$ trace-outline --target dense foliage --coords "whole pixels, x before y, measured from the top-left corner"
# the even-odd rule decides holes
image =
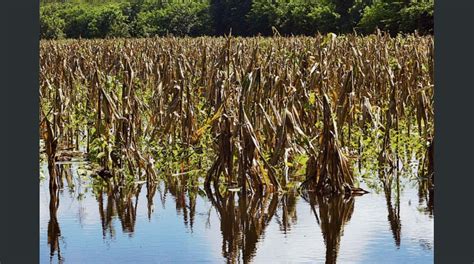
[[[349,33],[354,30],[361,33],[372,33],[378,28],[393,34],[418,31],[423,34],[433,33],[434,0],[263,0],[130,0],[126,1],[114,0],[108,1],[80,0],[42,1],[40,13],[41,39],[76,38],[141,37],[171,35],[179,36],[218,35],[229,34],[247,36],[260,34],[265,35],[272,35],[277,31],[283,35],[313,35],[319,32]]]

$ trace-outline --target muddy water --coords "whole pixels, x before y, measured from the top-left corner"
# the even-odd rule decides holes
[[[233,262],[238,263],[433,263],[433,223],[432,196],[423,184],[401,177],[399,185],[394,178],[391,186],[383,186],[363,196],[323,198],[308,194],[289,193],[284,195],[249,196],[244,198],[237,193],[222,197],[207,193],[195,184],[186,185],[183,178],[177,178],[169,183],[161,182],[154,186],[137,185],[120,190],[94,190],[89,176],[77,172],[82,164],[62,165],[63,187],[56,193],[50,194],[48,187],[47,170],[43,167],[43,174],[47,177],[40,184],[40,263],[194,263],[198,262],[213,263]]]

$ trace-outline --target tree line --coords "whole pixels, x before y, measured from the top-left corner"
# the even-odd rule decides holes
[[[79,38],[147,37],[168,35],[185,36],[218,35],[228,34],[244,36],[265,35],[272,35],[276,32],[282,35],[313,35],[319,33],[347,33],[355,31],[362,34],[373,33],[377,28],[392,34],[418,32],[422,34],[433,34],[434,0],[167,0],[42,0],[40,10],[40,35],[42,39]]]

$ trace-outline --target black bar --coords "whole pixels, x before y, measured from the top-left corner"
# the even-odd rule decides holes
[[[1,66],[0,71],[1,76],[0,89],[1,106],[0,133],[1,142],[0,159],[0,264],[23,263],[37,263],[39,258],[39,131],[38,125],[39,113],[39,79],[39,1],[4,1],[1,6],[1,28],[0,46],[1,53],[0,62]]]
[[[435,9],[435,163],[435,263],[474,263],[474,143],[474,29],[474,1],[447,1],[437,0]]]

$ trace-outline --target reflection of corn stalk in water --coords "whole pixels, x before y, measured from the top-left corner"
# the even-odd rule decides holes
[[[141,185],[129,185],[122,188],[113,188],[109,186],[97,190],[97,198],[100,218],[101,218],[103,234],[105,240],[108,231],[108,233],[112,239],[115,235],[115,231],[112,224],[113,217],[118,216],[124,232],[131,234],[134,232],[136,219],[136,215],[139,195],[141,190]],[[104,194],[106,194],[107,202],[104,208]]]
[[[63,260],[61,254],[60,245],[60,241],[61,233],[59,225],[57,218],[57,211],[59,207],[59,190],[50,191],[50,201],[49,205],[50,219],[48,223],[48,243],[50,246],[50,261],[52,261],[53,255],[57,252],[58,263],[62,263]]]
[[[45,134],[52,156],[54,139],[58,146],[78,149],[84,140],[90,158],[112,172],[114,184],[124,185],[126,175],[154,182],[161,160],[155,163],[156,153],[167,146],[184,148],[183,152],[192,155],[199,148],[207,158],[213,160],[206,177],[206,186],[225,184],[241,188],[243,193],[285,189],[292,178],[290,164],[300,155],[308,156],[305,187],[314,188],[323,193],[338,193],[355,190],[351,157],[366,146],[353,147],[351,142],[360,140],[353,135],[372,130],[374,135],[383,134],[383,144],[378,148],[381,165],[398,159],[392,154],[398,152],[389,144],[392,129],[410,138],[411,126],[417,126],[419,136],[425,140],[433,137],[433,38],[413,35],[395,38],[379,33],[365,37],[349,35],[340,37],[328,36],[276,38],[159,38],[134,40],[41,41],[41,64],[40,93],[42,112],[46,120],[51,120],[52,138]],[[408,126],[408,131],[400,131],[400,125]]]
[[[146,193],[147,201],[147,211],[148,219],[151,220],[151,216],[154,211],[154,198],[157,188],[157,184],[151,181],[149,181],[146,183],[147,195]]]
[[[337,257],[339,250],[341,237],[343,236],[344,228],[345,224],[350,220],[354,210],[354,199],[350,196],[339,195],[327,197],[328,196],[317,195],[313,193],[305,192],[303,198],[309,203],[314,214],[317,222],[320,226],[326,246],[326,263],[331,264],[336,263]],[[319,215],[315,208],[319,207]]]
[[[278,194],[267,194],[262,196],[257,194],[246,196],[239,195],[233,192],[229,193],[222,197],[208,192],[208,196],[219,216],[221,221],[220,225],[223,238],[222,251],[224,257],[231,263],[240,262],[241,257],[244,263],[250,263],[255,254],[257,243],[263,235],[266,228],[275,214],[278,204]]]
[[[281,208],[281,215],[277,211],[275,215],[276,220],[280,227],[280,229],[285,235],[290,230],[292,225],[296,224],[297,220],[297,215],[296,208],[298,197],[297,192],[287,192],[280,198],[279,205]]]
[[[176,210],[178,214],[183,216],[183,221],[186,227],[189,227],[191,232],[193,231],[193,227],[195,218],[196,210],[196,197],[198,190],[196,183],[193,178],[187,177],[184,175],[177,176],[171,176],[167,178],[164,182],[165,188],[174,198],[176,206]]]
[[[434,213],[434,185],[431,179],[422,179],[418,181],[418,194],[419,200],[418,202],[419,206],[426,206],[425,210],[431,217]]]
[[[391,170],[387,173],[383,169],[378,173],[382,183],[387,205],[388,215],[388,219],[395,243],[397,247],[400,247],[401,239],[401,231],[400,208],[400,176],[396,170]],[[396,190],[396,194],[395,207],[393,206],[392,199],[392,190],[394,177],[393,173],[395,173],[396,180],[396,184],[395,186]]]

